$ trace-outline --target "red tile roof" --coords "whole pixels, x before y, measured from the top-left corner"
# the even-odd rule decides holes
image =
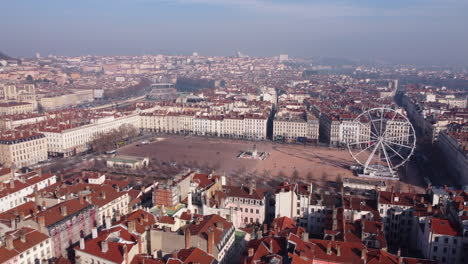
[[[220,216],[215,214],[211,215],[203,216],[199,223],[195,222],[191,224],[188,228],[192,236],[197,235],[206,240],[208,236],[208,231],[211,230],[214,232],[214,240],[217,245],[221,240],[226,231],[232,228],[233,224]],[[220,227],[222,224],[222,228]]]
[[[164,261],[164,260],[157,258],[153,258],[153,256],[145,254],[137,254],[139,255],[135,255],[133,259],[131,260],[130,264],[166,264]]]
[[[142,234],[146,232],[147,228],[152,226],[156,223],[156,219],[154,215],[143,210],[139,209],[127,215],[119,222],[115,223],[116,225],[121,224],[122,224],[128,228],[130,220],[134,222],[135,230],[137,233]]]
[[[245,262],[243,263],[255,263],[259,264],[264,263],[270,263],[270,260],[274,258],[278,258],[281,260],[283,255],[285,255],[287,250],[287,240],[283,237],[278,237],[269,236],[259,239],[250,240],[246,246],[246,250],[243,255]],[[254,253],[250,256],[249,253]],[[252,250],[254,252],[248,252]]]
[[[0,213],[0,223],[4,224],[11,227],[11,221],[12,219],[19,220],[21,214],[24,218],[28,218],[28,217],[38,213],[40,209],[39,206],[37,206],[35,202],[30,201],[25,203],[21,205],[6,211],[2,213]]]
[[[310,241],[316,244],[314,251],[314,260],[320,260],[332,262],[337,263],[363,263],[361,256],[361,252],[363,251],[364,247],[363,243],[347,242],[331,241],[327,240],[311,239]],[[326,252],[328,247],[330,248],[330,252]],[[338,247],[340,252],[338,255]]]
[[[208,174],[195,174],[193,177],[192,181],[195,183],[197,183],[199,188],[204,189],[208,188],[216,182],[216,180],[219,180],[219,176],[212,176]]]
[[[5,235],[13,237],[13,249],[9,250],[5,245],[0,248],[0,263],[5,263],[10,259],[16,256],[42,242],[49,238],[48,236],[36,230],[26,227],[22,228],[11,232],[9,232]],[[24,242],[21,240],[21,236],[24,236],[25,239]]]
[[[122,263],[124,260],[124,247],[126,247],[128,253],[133,246],[137,245],[138,238],[139,237],[127,231],[127,229],[119,226],[105,231],[100,232],[95,239],[90,239],[85,241],[85,248],[81,250],[79,246],[75,247],[75,251],[81,251],[94,256],[98,257],[117,263]],[[108,250],[105,252],[103,252],[102,247],[102,242],[107,240],[108,246]]]
[[[437,218],[432,218],[431,221],[431,232],[435,234],[445,235],[450,236],[458,236],[459,234],[458,230],[450,223],[450,221]]]
[[[198,248],[192,247],[193,248],[185,249],[181,249],[177,254],[177,258],[183,262],[185,264],[199,263],[200,264],[210,264],[215,262],[215,258],[204,251]]]
[[[71,199],[73,200],[68,200],[46,209],[38,213],[38,217],[44,216],[45,223],[45,227],[49,227],[79,212],[88,208],[92,207],[92,205],[84,200],[82,204],[78,199]],[[67,214],[62,216],[61,209],[62,207],[66,207]]]
[[[265,191],[263,190],[258,189],[254,189],[252,193],[249,192],[249,188],[245,186],[223,186],[223,191],[227,197],[234,197],[252,199],[262,200],[265,196]]]
[[[275,218],[272,222],[271,226],[279,228],[279,231],[282,231],[289,228],[293,228],[296,227],[296,222],[292,219],[288,217],[284,216],[284,217]]]

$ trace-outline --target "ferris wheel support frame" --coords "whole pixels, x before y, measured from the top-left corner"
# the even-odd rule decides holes
[[[361,133],[361,129],[367,129],[369,141],[364,141],[359,138],[354,142],[346,142],[350,154],[362,168],[364,173],[358,176],[373,177],[389,179],[399,179],[397,171],[402,166],[407,163],[410,158],[413,154],[416,146],[416,134],[413,126],[406,116],[390,108],[381,107],[379,108],[373,108],[365,111],[355,118],[353,122],[359,124],[359,136],[368,136]],[[387,136],[388,128],[388,121],[393,122],[398,115],[404,126],[408,126],[408,133],[405,135],[393,135]],[[371,153],[364,162],[357,157],[367,151]],[[369,124],[365,125],[361,121],[363,117],[369,118]],[[375,158],[378,151],[377,163],[374,167],[370,164]],[[396,164],[391,161],[396,157],[402,160]],[[393,113],[391,119],[387,119],[385,113]],[[380,117],[373,119],[373,113],[380,113]],[[353,150],[358,148],[359,153],[353,153]],[[407,144],[397,140],[402,138]],[[404,148],[406,153],[399,153]],[[363,147],[361,146],[367,143],[367,146]],[[377,127],[375,122],[379,122]],[[385,129],[384,126],[384,118],[385,120]],[[404,140],[406,137],[407,141]]]

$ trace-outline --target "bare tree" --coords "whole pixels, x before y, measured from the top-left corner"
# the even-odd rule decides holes
[[[300,179],[299,172],[295,169],[292,174],[292,177],[295,183],[296,181],[296,184],[299,180]]]
[[[402,189],[402,185],[401,181],[396,181],[395,188],[396,191],[401,191]]]
[[[329,177],[329,175],[325,172],[323,172],[321,176],[321,181],[324,183],[326,183]]]
[[[117,129],[113,129],[107,133],[99,134],[90,142],[90,145],[93,150],[97,152],[102,152],[111,150],[116,148],[120,145],[123,144],[126,139],[134,137],[138,135],[138,130],[132,125],[128,124],[124,124]]]
[[[281,181],[284,181],[286,176],[283,171],[279,171],[277,175],[277,179]]]
[[[336,180],[339,184],[340,183],[343,181],[343,177],[341,173],[337,175]]]
[[[314,176],[312,172],[309,171],[306,176],[307,181],[310,183],[314,180]]]

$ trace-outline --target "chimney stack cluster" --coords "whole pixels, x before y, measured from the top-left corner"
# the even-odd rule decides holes
[[[101,243],[101,247],[102,253],[106,253],[108,250],[108,242],[107,240],[103,240]]]
[[[6,248],[9,250],[13,250],[14,248],[13,240],[13,236],[11,235],[7,235],[6,240]]]
[[[213,256],[214,252],[214,232],[212,228],[209,228],[208,232],[208,236],[207,243],[208,243],[207,248],[207,253],[212,256]]]
[[[132,219],[131,221],[128,221],[128,231],[131,232],[135,232],[135,223]]]
[[[187,227],[187,229],[185,231],[185,248],[188,249],[191,247],[191,234],[189,230],[189,227]]]
[[[67,207],[65,206],[61,206],[60,209],[62,217],[63,216],[67,216]]]

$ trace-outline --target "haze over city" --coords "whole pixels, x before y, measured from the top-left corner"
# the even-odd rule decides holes
[[[271,56],[281,53],[287,53],[292,57],[340,57],[358,59],[376,59],[394,63],[465,65],[468,58],[468,37],[466,33],[468,2],[463,0],[403,0],[389,1],[351,0],[313,1],[295,0],[291,1],[265,0],[98,0],[71,1],[49,0],[41,1],[25,0],[21,1],[2,1],[3,16],[0,31],[2,36],[1,49],[4,53],[17,57],[32,57],[34,53],[64,55],[103,55],[190,54],[195,51],[205,55],[232,55],[238,50],[251,56]]]

